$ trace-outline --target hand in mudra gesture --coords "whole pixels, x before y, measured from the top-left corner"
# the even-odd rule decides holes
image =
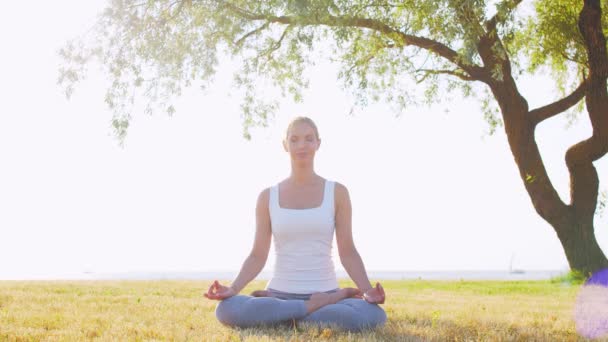
[[[222,300],[233,296],[238,293],[232,288],[227,286],[221,285],[216,279],[211,285],[206,293],[203,293],[205,297],[212,300]]]
[[[364,299],[368,302],[374,304],[383,304],[385,301],[385,293],[383,287],[379,284],[381,283],[377,282],[375,287],[373,287],[365,292],[363,295],[363,299]]]

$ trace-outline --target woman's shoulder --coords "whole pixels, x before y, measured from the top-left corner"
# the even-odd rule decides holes
[[[334,192],[337,199],[340,198],[348,197],[348,188],[342,183],[338,181],[330,181],[334,183]]]
[[[336,210],[340,210],[340,208],[346,207],[350,207],[350,198],[347,187],[343,184],[337,181],[332,181],[335,183],[334,190],[334,203]]]
[[[345,184],[339,181],[331,179],[326,179],[327,182],[329,182],[333,183],[336,189],[338,188],[345,189],[347,188]]]
[[[258,205],[267,205],[268,202],[270,197],[270,191],[271,187],[267,187],[260,191],[260,192],[257,199]]]

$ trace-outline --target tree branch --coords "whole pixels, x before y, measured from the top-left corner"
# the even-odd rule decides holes
[[[169,4],[169,6],[167,9],[168,12],[170,12],[174,5],[178,4],[178,6],[174,13],[171,15],[167,21],[171,21],[175,19],[181,12],[183,8],[186,1],[182,1],[176,0]]]
[[[364,64],[369,63],[374,57],[375,59],[375,53],[374,55],[373,53],[366,56],[365,57],[355,61],[353,65],[344,73],[348,75],[351,74],[354,69]]]
[[[367,4],[365,4],[360,6],[353,11],[356,15],[363,11],[364,10],[370,8],[396,8],[404,5],[400,3],[390,3],[388,2],[380,3],[377,1],[371,1]]]
[[[571,94],[557,101],[539,108],[534,109],[529,112],[530,121],[535,125],[536,125],[545,120],[565,111],[577,103],[585,96],[585,92],[587,84],[584,80]]]
[[[269,22],[265,22],[264,24],[254,30],[247,33],[236,41],[234,44],[238,46],[240,46],[246,39],[252,35],[256,34],[267,28],[269,26]]]
[[[145,5],[149,5],[149,2],[145,1],[144,2],[138,3],[134,3],[130,5],[125,7],[128,10],[133,9],[137,7],[141,7]]]
[[[271,46],[266,50],[261,53],[257,58],[264,56],[268,62],[271,58],[271,55],[280,48],[282,43],[288,32],[292,27],[293,26],[289,25],[287,26],[286,26],[278,40],[273,42]]]
[[[496,14],[490,19],[486,21],[485,25],[487,32],[491,32],[495,30],[498,24],[503,22],[507,16],[500,12],[501,7],[506,7],[506,11],[509,13],[515,9],[523,0],[505,0],[497,6],[498,10]]]
[[[229,2],[223,2],[225,7],[239,16],[252,21],[263,20],[272,23],[290,24],[303,26],[316,25],[323,25],[333,27],[353,27],[370,29],[384,34],[404,46],[410,45],[419,47],[429,51],[443,58],[456,65],[469,74],[472,80],[483,80],[489,77],[486,71],[482,67],[465,63],[460,57],[457,52],[446,45],[431,39],[407,34],[391,27],[383,22],[373,19],[354,17],[325,15],[321,16],[277,16],[258,14],[247,11]]]
[[[423,81],[431,74],[445,74],[458,77],[459,78],[466,81],[475,81],[476,79],[457,70],[443,70],[423,69],[419,69],[415,71],[418,72],[424,72],[424,74],[422,78],[416,80],[417,83],[421,83]]]

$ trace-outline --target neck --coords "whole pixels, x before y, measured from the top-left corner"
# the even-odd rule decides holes
[[[315,182],[319,176],[314,172],[313,164],[305,165],[296,165],[292,164],[291,174],[289,178],[292,183],[299,185],[309,184]]]

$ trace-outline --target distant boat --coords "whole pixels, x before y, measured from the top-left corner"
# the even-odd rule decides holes
[[[513,266],[514,255],[513,253],[510,260],[509,269],[509,273],[514,274],[521,274],[525,273],[525,271],[521,269],[514,269]]]

